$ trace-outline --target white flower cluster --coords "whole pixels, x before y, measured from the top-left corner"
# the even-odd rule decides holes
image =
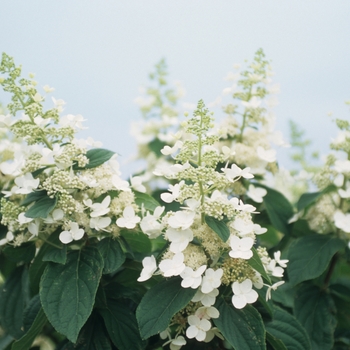
[[[219,294],[219,287],[223,284],[232,284],[232,303],[234,307],[241,309],[257,300],[259,294],[252,288],[263,288],[263,282],[261,274],[250,266],[248,262],[253,256],[253,246],[256,241],[256,235],[263,234],[267,230],[252,221],[252,215],[257,210],[252,204],[245,204],[237,197],[229,197],[224,191],[242,178],[249,179],[253,178],[249,168],[240,169],[235,163],[215,171],[217,164],[226,157],[224,153],[214,153],[209,144],[216,140],[207,136],[213,120],[201,100],[193,117],[184,124],[185,133],[195,135],[192,139],[178,142],[171,152],[180,162],[165,169],[156,169],[156,174],[177,182],[169,185],[168,192],[161,193],[161,198],[167,205],[178,201],[181,206],[179,210],[165,212],[165,207],[157,207],[153,213],[147,213],[140,222],[141,230],[152,239],[162,235],[168,243],[168,249],[163,255],[146,257],[142,262],[143,268],[137,281],[142,282],[147,280],[155,274],[160,274],[167,278],[180,275],[182,287],[196,289],[196,293],[192,300],[193,306],[186,311],[187,329],[181,329],[174,339],[167,332],[171,348],[179,348],[187,342],[183,335],[190,339],[207,342],[211,341],[215,335],[221,336],[216,328],[212,326],[211,319],[219,317],[219,311],[213,306]],[[258,253],[268,275],[282,277],[287,260],[280,260],[278,253],[273,260],[263,252]],[[266,194],[265,189],[249,185],[249,196],[259,203]],[[225,240],[210,225],[211,220],[225,226],[228,234]],[[238,273],[234,265],[244,265],[244,270]],[[278,286],[272,285],[268,291],[269,295]],[[165,146],[163,152],[170,152],[170,148]]]
[[[39,238],[46,239],[53,231],[60,230],[59,238],[62,243],[67,244],[80,241],[89,237],[100,239],[109,235],[117,237],[121,229],[134,229],[141,219],[136,214],[139,210],[134,200],[134,191],[146,192],[140,177],[132,177],[129,182],[122,180],[116,153],[100,148],[102,144],[90,138],[84,140],[75,138],[76,131],[83,129],[84,118],[80,115],[61,115],[63,111],[64,101],[51,98],[55,107],[45,112],[43,106],[46,96],[39,95],[35,87],[35,83],[30,80],[21,80],[19,87],[16,79],[8,80],[11,89],[18,94],[17,98],[23,104],[11,106],[9,115],[0,115],[0,126],[18,137],[19,142],[12,142],[16,146],[9,157],[0,159],[0,170],[7,178],[7,187],[1,192],[5,195],[1,202],[2,223],[7,226],[9,233],[0,242],[0,246],[9,243],[16,245]],[[8,70],[16,69],[9,59]],[[20,117],[16,112],[21,110],[24,111]],[[54,89],[43,89],[48,93]]]

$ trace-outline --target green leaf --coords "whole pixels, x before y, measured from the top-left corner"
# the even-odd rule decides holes
[[[141,232],[134,231],[128,230],[121,230],[121,232],[120,233],[127,243],[132,252],[148,253],[151,252],[152,247],[151,242],[147,235]]]
[[[144,348],[142,340],[139,333],[138,326],[135,315],[130,311],[125,302],[107,299],[107,307],[99,310],[99,311],[102,316],[109,335],[112,341],[117,348],[121,350],[128,350],[130,349],[141,350]]]
[[[34,260],[30,266],[29,270],[30,290],[32,295],[35,295],[39,293],[39,283],[42,275],[46,267],[47,262],[43,260],[46,253],[56,248],[50,244],[52,243],[56,245],[63,245],[59,240],[59,235],[62,230],[57,230],[51,234],[47,239],[45,243],[40,247],[39,251],[35,257]]]
[[[66,245],[62,245],[61,249],[59,248],[53,247],[46,252],[42,260],[45,261],[57,263],[61,264],[65,264],[67,259],[67,247]]]
[[[12,346],[11,350],[29,350],[33,342],[36,337],[41,331],[47,320],[46,316],[42,308],[41,308],[28,332],[17,341],[14,342]]]
[[[294,297],[295,292],[293,288],[291,288],[290,282],[286,282],[277,288],[277,290],[272,292],[271,296],[273,301],[281,304],[287,308],[289,308],[293,309],[295,296]]]
[[[277,307],[274,307],[273,321],[266,323],[266,330],[273,336],[279,340],[282,341],[286,349],[301,350],[307,350],[311,349],[309,339],[306,331],[293,315],[282,309]]]
[[[315,192],[311,193],[306,193],[302,194],[297,203],[297,210],[300,211],[308,206],[317,200],[323,193],[321,192]]]
[[[190,288],[185,288],[181,287],[181,278],[173,278],[163,281],[153,287],[146,293],[138,307],[136,313],[137,320],[139,325],[141,336],[144,340],[155,334],[157,334],[165,330],[168,326],[171,319],[174,315],[176,313],[188,304],[188,303],[193,297],[197,290]]]
[[[105,274],[112,273],[116,271],[121,267],[125,260],[125,254],[121,248],[120,244],[119,244],[118,240],[111,238],[105,238],[98,243],[97,247],[101,254],[104,260],[104,264],[103,273]]]
[[[226,220],[219,220],[213,217],[207,216],[205,216],[205,220],[208,226],[225,242],[227,241],[230,235],[230,231],[225,221]]]
[[[39,295],[35,295],[29,302],[24,311],[23,316],[23,329],[25,333],[29,330],[41,308],[41,304],[40,297]]]
[[[97,148],[87,151],[86,156],[89,160],[89,163],[84,167],[79,167],[76,163],[73,167],[73,170],[89,169],[97,167],[101,165],[110,159],[110,158],[116,153],[109,150],[100,148]]]
[[[287,269],[289,278],[290,285],[295,285],[301,282],[315,278],[321,275],[326,269],[330,261],[334,254],[345,247],[345,243],[344,241],[334,237],[325,235],[314,234],[302,237],[293,242],[289,249],[288,256],[289,261]]]
[[[288,223],[289,220],[294,214],[293,208],[289,201],[279,192],[268,187],[260,184],[254,184],[257,186],[265,188],[267,190],[267,194],[263,198],[263,202],[265,206],[268,216],[273,226],[278,230],[286,235],[290,233],[290,226]]]
[[[311,348],[319,350],[331,350],[334,340],[333,336],[337,321],[335,317],[336,311],[334,303],[330,295],[318,287],[311,284],[303,284],[297,292],[295,300],[295,306],[294,311],[296,317],[306,330],[309,336],[311,343]]]
[[[22,329],[23,325],[23,313],[28,300],[28,271],[24,265],[14,270],[1,288],[0,299],[0,317],[2,328],[8,333],[17,339],[23,336],[24,333]]]
[[[25,216],[29,218],[46,218],[49,214],[55,207],[57,203],[57,197],[51,198],[47,196],[42,198],[37,201],[25,212]]]
[[[266,339],[267,341],[271,346],[274,350],[288,350],[283,342],[279,339],[275,337],[270,333],[267,330],[266,333]]]
[[[151,196],[146,193],[142,193],[137,191],[134,191],[135,197],[135,203],[141,208],[143,208],[148,211],[152,212],[154,211],[156,207],[160,206],[160,204]]]
[[[271,284],[271,282],[270,278],[267,274],[259,256],[255,248],[253,246],[252,248],[253,256],[248,261],[249,265],[254,269],[261,274],[261,275],[267,282],[267,283]]]
[[[47,195],[47,191],[41,190],[39,191],[35,191],[28,194],[21,203],[20,205],[23,206],[25,206],[31,203],[39,200],[40,199],[48,197]]]
[[[213,319],[214,323],[229,343],[237,350],[266,350],[265,339],[265,331],[261,316],[257,310],[250,305],[247,305],[241,310],[234,308],[231,304],[227,304],[223,297],[219,297],[216,301],[215,306],[220,312],[219,318]]]
[[[4,255],[11,261],[15,262],[19,262],[28,263],[34,258],[36,251],[36,247],[34,242],[26,242],[19,246],[15,247],[16,246],[7,245],[3,250]]]
[[[103,264],[103,258],[97,249],[93,247],[87,247],[82,250],[76,251],[71,251],[67,256],[67,261],[65,265],[50,263],[47,266],[42,277],[40,285],[40,296],[43,308],[49,321],[56,330],[64,335],[72,342],[76,341],[80,330],[85,323],[92,311],[99,282],[102,274]]]
[[[93,313],[84,326],[81,331],[77,340],[76,344],[70,343],[64,345],[64,346],[58,349],[62,350],[112,350],[112,346],[104,326],[103,321],[99,315],[95,313]]]

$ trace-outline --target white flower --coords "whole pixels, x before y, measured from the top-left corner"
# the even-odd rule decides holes
[[[287,267],[287,263],[290,261],[286,259],[281,260],[280,257],[281,257],[281,253],[282,252],[278,251],[274,253],[274,258],[277,264],[278,263],[281,267],[285,268]]]
[[[212,268],[208,268],[210,269],[207,269],[204,277],[203,278],[201,288],[202,293],[207,294],[211,292],[216,288],[218,288],[221,284],[221,278],[223,274],[223,270],[220,268],[216,270],[213,270]]]
[[[33,190],[37,188],[40,182],[40,179],[34,179],[31,173],[26,173],[25,175],[18,177],[14,181],[17,186],[14,186],[15,189],[12,191],[17,194],[28,194],[32,192]]]
[[[262,203],[263,201],[263,197],[267,194],[267,190],[263,188],[259,187],[255,187],[254,185],[250,184],[248,190],[246,194],[257,203]]]
[[[175,253],[175,254],[183,251],[193,239],[193,233],[191,229],[179,230],[171,228],[168,228],[166,232],[166,237],[171,243],[169,248],[171,252]]]
[[[260,101],[256,96],[254,96],[248,101],[241,101],[242,105],[247,108],[255,109],[259,107],[261,103],[261,99]],[[251,76],[253,76],[252,73]]]
[[[249,204],[244,204],[241,199],[240,201],[237,197],[234,197],[229,200],[229,201],[234,207],[235,209],[240,211],[247,212],[251,213],[255,211],[256,209],[255,207]]]
[[[148,213],[145,217],[143,217],[140,223],[141,230],[151,238],[155,238],[159,236],[164,227],[162,223],[158,221],[165,208],[166,207],[162,207],[158,206],[154,211],[153,215],[152,215]]]
[[[253,256],[253,253],[251,249],[254,243],[254,241],[251,237],[240,238],[236,236],[231,236],[230,239],[230,246],[232,250],[228,254],[233,258],[239,258],[243,259],[248,260]]]
[[[232,303],[235,308],[240,309],[244,308],[247,304],[251,304],[255,302],[258,298],[258,293],[254,290],[252,288],[252,281],[249,279],[247,279],[242,282],[243,283],[235,282],[232,285],[232,289],[234,294],[232,297]]]
[[[156,261],[155,257],[153,255],[149,257],[145,257],[142,261],[143,269],[140,276],[137,280],[137,281],[142,282],[147,280],[152,277],[153,273],[155,272],[157,268]]]
[[[56,90],[48,85],[45,85],[43,88],[43,90],[47,93],[54,92],[52,91]]]
[[[18,152],[15,152],[14,158],[16,158],[12,161],[8,161],[0,164],[0,169],[3,174],[8,175],[17,176],[21,174],[21,170],[25,164],[26,161],[23,155]]]
[[[173,147],[168,146],[164,146],[162,150],[161,148],[161,153],[164,155],[171,155],[171,154],[176,152],[178,149],[182,147],[183,143],[182,141],[178,140]]]
[[[198,308],[195,313],[195,315],[199,317],[201,319],[205,319],[218,318],[220,314],[218,310],[214,307],[212,306],[206,307],[208,306],[205,306]]]
[[[177,199],[180,193],[180,188],[184,183],[184,181],[181,181],[180,183],[173,185],[170,184],[169,187],[169,192],[171,192],[171,194],[169,193],[163,193],[161,194],[161,198],[164,202],[169,203],[170,203]]]
[[[19,214],[17,220],[21,225],[26,224],[32,221],[33,219],[34,218],[30,218],[26,217],[24,212],[23,212]]]
[[[216,298],[219,293],[219,289],[215,288],[209,293],[204,294],[199,288],[193,298],[190,300],[194,302],[199,302],[199,301],[205,306],[211,306],[215,304],[215,302]]]
[[[179,253],[174,255],[172,259],[165,259],[161,261],[159,265],[159,269],[163,272],[164,277],[168,277],[180,275],[184,270],[186,266],[183,262],[184,260],[184,255],[181,253]]]
[[[350,214],[345,214],[339,210],[338,210],[334,213],[333,217],[335,226],[340,229],[347,233],[350,233]]]
[[[1,239],[0,242],[0,246],[2,246],[10,242],[14,239],[14,236],[12,232],[10,231],[8,231],[5,237],[6,238]]]
[[[195,215],[195,212],[187,210],[181,210],[183,211],[178,211],[173,215],[169,218],[168,222],[169,226],[176,229],[180,229],[185,230],[190,227],[193,223]]]
[[[276,160],[276,150],[272,149],[268,150],[265,150],[263,147],[259,146],[257,148],[257,154],[259,158],[269,163],[277,161]]]
[[[282,267],[278,266],[276,266],[276,262],[273,258],[266,267],[267,271],[271,273],[272,276],[279,277],[283,277],[284,269]]]
[[[172,340],[171,341],[170,346],[170,350],[178,350],[184,345],[186,345],[186,341],[184,337],[183,336],[179,336]]]
[[[78,129],[83,130],[81,129],[86,129],[86,127],[83,127],[82,123],[85,121],[86,121],[81,115],[77,115],[75,116],[71,114],[68,114],[60,119],[60,123],[59,121],[60,126],[65,127],[71,126],[73,129]]]
[[[59,236],[60,241],[65,244],[67,244],[73,241],[74,240],[80,240],[84,235],[84,231],[83,229],[79,229],[79,225],[77,223],[73,222],[70,223],[70,228],[72,228],[68,231],[62,231]]]
[[[334,166],[334,168],[337,172],[342,173],[349,173],[350,171],[350,161],[348,160],[336,160]]]
[[[201,319],[195,315],[192,315],[188,316],[188,322],[190,326],[186,331],[186,336],[191,339],[195,337],[197,341],[203,341],[206,337],[206,332],[210,330],[211,326],[211,323],[206,319]]]
[[[271,300],[271,291],[274,290],[274,291],[281,285],[285,283],[285,281],[281,281],[277,282],[271,286],[268,286],[268,288],[266,292],[266,300],[267,302],[270,298]]]
[[[221,168],[221,169],[225,174],[228,180],[232,182],[237,180],[238,178],[242,177],[248,179],[252,178],[255,176],[250,173],[250,168],[248,167],[244,168],[243,170],[236,165],[237,164],[233,164],[232,163],[231,168],[224,167],[226,168]]]
[[[254,224],[253,227],[254,225],[254,233],[257,235],[263,234],[263,233],[267,232],[267,229],[262,227],[258,224]]]
[[[204,271],[205,271],[207,267],[206,265],[202,265],[195,271],[191,268],[190,267],[186,267],[182,273],[180,275],[182,278],[181,286],[184,288],[188,288],[197,289],[200,285],[202,281],[202,275]]]
[[[131,187],[135,190],[139,192],[144,193],[146,192],[146,188],[143,184],[142,186],[142,177],[138,176],[134,176],[136,177],[131,177],[130,182],[131,180]]]
[[[338,189],[339,196],[342,198],[350,198],[350,187],[345,190],[341,189]]]
[[[91,199],[85,200],[83,201],[85,205],[91,209],[92,210],[90,214],[91,217],[98,217],[102,216],[106,214],[110,211],[109,206],[111,201],[111,197],[107,195],[101,203],[92,203]]]
[[[91,228],[96,230],[97,231],[101,231],[99,230],[107,231],[104,229],[110,225],[112,220],[111,219],[110,217],[94,217],[90,218],[90,226]]]
[[[126,206],[123,212],[123,217],[117,219],[117,225],[122,228],[125,227],[129,229],[135,228],[136,224],[140,222],[141,218],[137,216],[136,217],[135,212],[132,206]]]
[[[64,215],[64,213],[62,209],[54,209],[52,213],[47,216],[48,217],[43,219],[44,223],[49,224],[55,223],[63,219]]]
[[[250,220],[245,220],[242,218],[237,217],[231,225],[235,230],[237,230],[240,236],[244,236],[250,234],[254,232],[254,225],[252,221]]]
[[[129,186],[129,182],[121,179],[118,175],[117,176],[116,174],[112,176],[112,180],[111,181],[114,187],[121,191],[126,191],[130,192],[131,191]]]

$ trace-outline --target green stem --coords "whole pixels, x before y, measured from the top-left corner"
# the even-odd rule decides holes
[[[199,168],[201,166],[202,158],[202,133],[199,134],[198,143],[198,164]],[[199,186],[201,198],[201,206],[203,206],[204,202],[204,192],[203,185],[202,181],[199,181]],[[201,223],[204,224],[205,220],[205,216],[203,212],[201,214]],[[200,129],[202,129],[203,116],[201,115],[200,125]]]
[[[243,133],[246,125],[247,117],[247,108],[245,108],[245,111],[243,115],[242,126],[241,126],[239,138],[238,137],[239,142],[242,142],[243,140]],[[251,86],[248,96],[247,101],[249,101],[251,97],[252,88]]]

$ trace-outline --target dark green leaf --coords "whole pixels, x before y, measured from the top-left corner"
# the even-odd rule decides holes
[[[324,235],[315,234],[302,237],[298,239],[290,246],[288,254],[289,263],[287,268],[290,285],[295,285],[298,283],[318,277],[325,271],[330,261],[334,254],[345,247],[345,242],[335,237]]]
[[[288,281],[277,288],[277,290],[272,292],[271,296],[273,301],[279,303],[288,308],[289,308],[293,309],[294,305],[294,296],[295,292]]]
[[[142,340],[140,336],[136,319],[135,315],[129,310],[127,306],[124,302],[108,299],[107,302],[107,307],[99,310],[99,311],[102,316],[109,335],[114,344],[118,349],[123,350],[135,349],[136,350],[141,350],[144,348]]]
[[[112,273],[116,271],[121,267],[125,260],[125,255],[117,239],[109,238],[105,238],[98,243],[97,247],[101,254],[104,260],[104,264],[103,273],[105,274]]]
[[[43,190],[39,190],[41,191],[37,191],[29,193],[24,199],[21,203],[22,206],[25,206],[31,203],[40,200],[38,199],[46,198],[47,196],[47,192]]]
[[[132,252],[136,252],[147,253],[151,252],[152,247],[151,242],[147,235],[141,232],[126,230],[121,230],[121,234],[127,243]]]
[[[229,343],[237,350],[262,350],[266,349],[265,340],[265,331],[261,316],[257,310],[250,305],[247,305],[241,310],[234,308],[231,304],[227,304],[223,297],[219,297],[214,306],[219,310],[220,314],[219,318],[213,319],[214,323]]]
[[[86,156],[89,160],[89,162],[85,167],[81,168],[76,164],[73,167],[74,170],[85,169],[89,169],[97,167],[101,165],[110,159],[110,158],[116,153],[109,150],[100,148],[97,148],[87,151]]]
[[[29,330],[33,323],[37,315],[41,308],[41,304],[40,297],[39,295],[35,295],[29,302],[24,311],[23,316],[23,329],[25,333]]]
[[[336,311],[334,303],[330,295],[318,287],[311,284],[304,284],[297,292],[294,311],[295,311],[295,315],[298,320],[305,328],[310,338],[312,349],[323,350],[331,350],[334,340],[333,336],[337,321],[335,317]]]
[[[53,262],[61,264],[65,264],[67,259],[67,247],[66,245],[62,245],[62,247],[60,248],[53,247],[46,252],[42,260],[45,261]]]
[[[13,343],[11,350],[29,350],[33,342],[36,337],[40,332],[47,321],[46,315],[45,314],[42,308],[41,308],[34,321],[32,325],[25,335],[23,336],[17,341]]]
[[[47,239],[45,243],[41,246],[34,260],[30,266],[29,271],[30,288],[32,296],[39,293],[39,283],[42,275],[46,267],[47,263],[46,261],[42,261],[47,252],[53,249],[57,249],[51,243],[58,245],[63,245],[59,240],[59,235],[62,230],[57,230],[51,234]]]
[[[34,242],[26,242],[19,246],[15,247],[16,246],[7,245],[3,250],[4,255],[11,261],[15,262],[19,262],[28,263],[34,258],[36,251],[36,247]]]
[[[192,298],[196,292],[196,290],[191,288],[186,288],[181,287],[181,278],[173,278],[163,281],[153,287],[146,293],[138,307],[136,313],[137,320],[139,325],[141,336],[144,340],[155,334],[157,334],[165,330],[168,326],[170,321],[174,314],[183,308]]]
[[[230,236],[230,231],[225,221],[226,220],[219,220],[213,217],[207,216],[205,216],[205,220],[208,226],[225,242],[227,241]]]
[[[163,156],[161,152],[161,150],[164,146],[168,145],[166,143],[162,141],[157,138],[156,138],[147,144],[150,150],[156,154],[158,158]]]
[[[47,196],[42,198],[37,201],[25,212],[25,216],[29,218],[46,218],[49,214],[55,207],[57,203],[57,197],[51,198]]]
[[[302,194],[297,203],[297,210],[300,211],[308,206],[317,200],[323,193],[321,192],[315,192],[311,193],[306,193]]]
[[[93,313],[84,326],[81,331],[78,338],[76,344],[69,342],[58,349],[62,350],[112,350],[112,346],[103,324],[103,321],[99,315]]]
[[[293,315],[282,309],[275,306],[274,311],[274,316],[272,321],[266,324],[266,329],[271,335],[275,337],[283,343],[287,349],[300,350],[307,350],[311,349],[309,339],[306,331]]]
[[[276,229],[285,234],[290,234],[290,226],[288,223],[289,220],[294,214],[293,208],[289,201],[279,192],[268,187],[260,184],[255,185],[265,188],[267,190],[267,194],[263,198],[263,202],[265,206],[268,216],[272,224]]]
[[[140,208],[144,208],[147,211],[153,212],[154,211],[156,207],[160,206],[160,204],[151,196],[146,193],[142,193],[137,191],[134,191],[135,195],[135,202]]]
[[[0,299],[0,317],[2,328],[8,333],[17,339],[23,336],[24,333],[22,329],[23,325],[23,313],[28,300],[28,272],[24,265],[14,270],[1,288]]]
[[[288,350],[284,344],[281,340],[275,337],[267,331],[266,334],[266,339],[267,341],[271,346],[274,350]]]
[[[102,274],[103,266],[103,258],[97,249],[93,247],[87,247],[82,250],[76,251],[71,251],[67,256],[67,261],[65,265],[49,263],[45,270],[40,283],[40,296],[43,308],[50,322],[56,330],[64,335],[72,342],[76,341],[80,330],[85,323],[92,311],[99,282]]]
[[[255,248],[253,246],[252,248],[253,256],[248,261],[249,265],[258,272],[260,273],[267,283],[271,284],[271,282],[270,278],[267,274],[259,256]]]

